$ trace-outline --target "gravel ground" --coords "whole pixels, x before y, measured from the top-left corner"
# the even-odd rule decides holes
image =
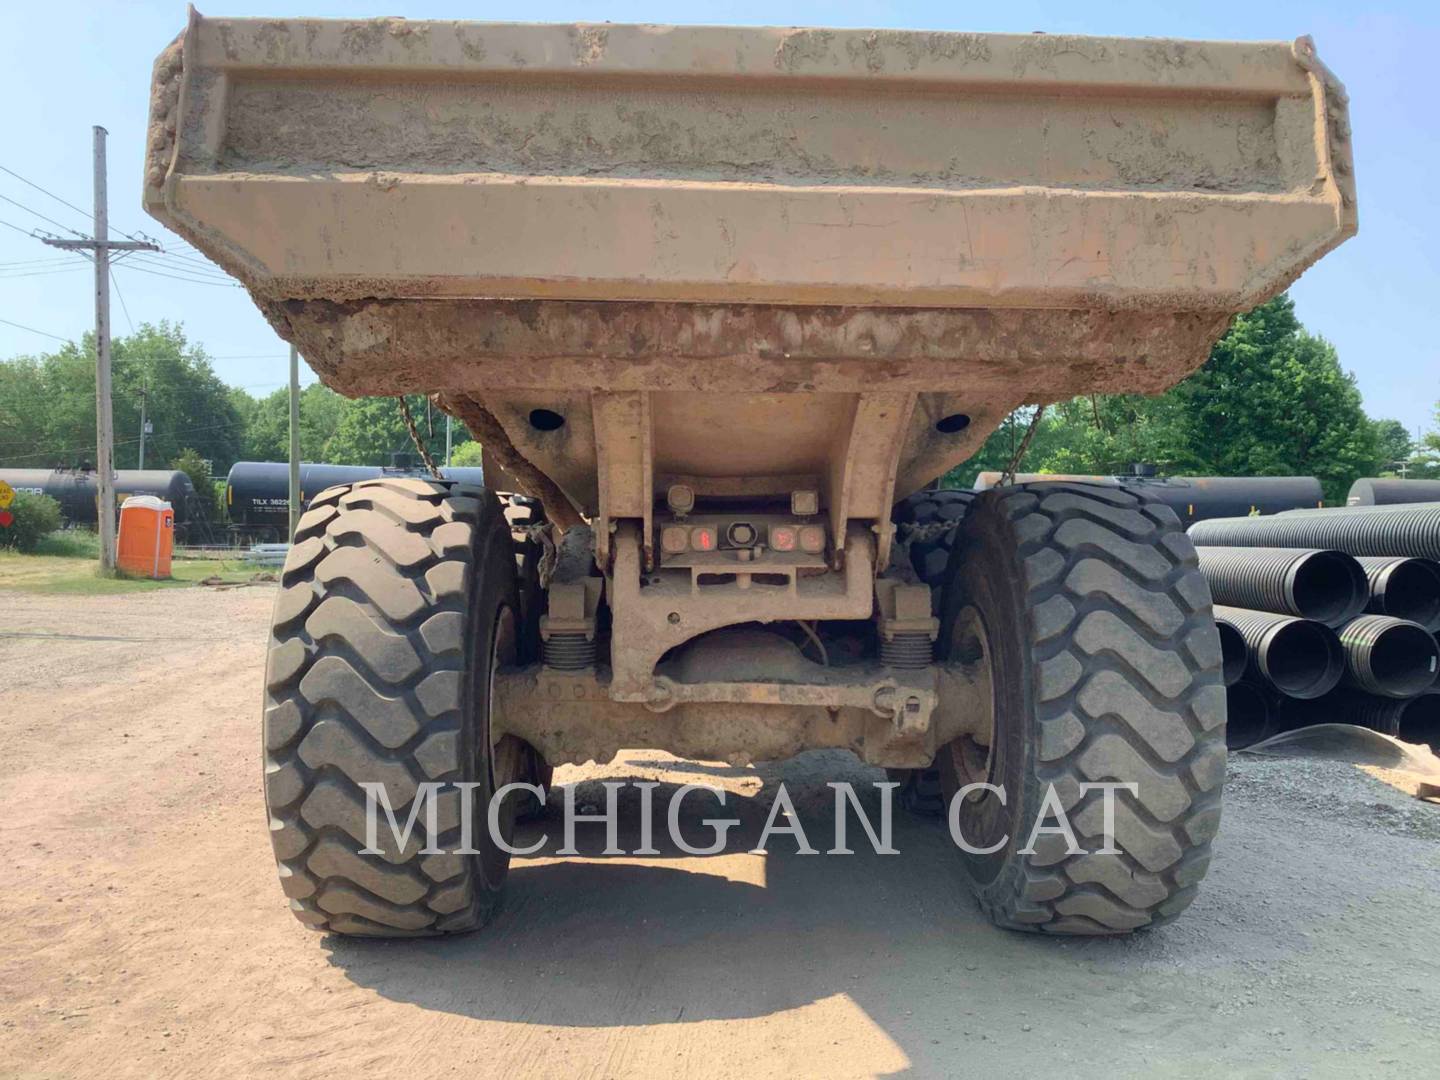
[[[1440,956],[1440,808],[1418,802],[1347,763],[1234,758],[1214,864],[1197,904],[1175,925],[1124,939],[1064,941],[1001,932],[986,925],[965,892],[943,827],[899,816],[893,856],[799,857],[783,838],[765,855],[684,856],[602,857],[603,829],[581,829],[579,857],[558,858],[559,820],[543,820],[530,835],[551,834],[540,854],[514,862],[505,910],[482,934],[441,942],[376,943],[328,938],[306,931],[288,915],[274,877],[259,789],[258,706],[269,589],[195,590],[107,597],[48,597],[0,591],[0,718],[6,751],[0,766],[4,875],[0,917],[0,1074],[22,1076],[465,1075],[918,1076],[1428,1076],[1436,1066],[1434,969]],[[658,779],[654,832],[663,837],[666,786],[695,781],[723,786],[748,838],[756,833],[782,780],[813,843],[829,847],[832,779],[866,782],[880,777],[843,754],[813,754],[760,770],[684,762],[639,751],[607,766],[559,770],[559,782],[581,782],[579,801],[601,803],[600,778]],[[636,847],[639,808],[632,789],[622,799],[621,845]],[[697,841],[715,808],[697,799],[682,820]]]

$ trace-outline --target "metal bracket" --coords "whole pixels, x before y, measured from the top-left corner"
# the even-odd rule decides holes
[[[547,641],[556,633],[581,633],[590,641],[595,637],[598,606],[603,593],[603,578],[589,577],[573,581],[552,583],[548,593],[548,613],[540,618],[540,636]]]
[[[926,585],[908,584],[889,578],[880,578],[875,581],[877,625],[882,640],[894,640],[897,634],[924,634],[931,643],[937,639],[939,631],[939,619],[932,614],[932,601],[930,588]]]

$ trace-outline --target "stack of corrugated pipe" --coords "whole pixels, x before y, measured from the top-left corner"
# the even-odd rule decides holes
[[[1245,747],[1281,731],[1322,723],[1355,724],[1440,750],[1440,502],[1288,511],[1268,516],[1216,519],[1197,523],[1188,530],[1211,590],[1223,653],[1229,715],[1227,742],[1232,749]]]

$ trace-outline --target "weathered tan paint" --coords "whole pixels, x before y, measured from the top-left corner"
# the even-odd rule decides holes
[[[326,384],[350,395],[425,392],[462,418],[563,529],[592,517],[614,618],[612,699],[654,703],[656,664],[667,649],[739,620],[870,618],[873,574],[884,571],[891,502],[970,456],[1013,407],[1088,392],[1160,392],[1199,366],[1233,314],[1272,296],[1357,228],[1346,96],[1307,40],[1249,44],[1037,35],[371,21],[203,19],[193,13],[187,30],[156,60],[144,193],[145,207],[243,282],[281,336],[296,343]],[[816,478],[834,540],[832,572],[770,597],[757,590],[696,594],[680,571],[652,570],[650,521],[667,477],[682,476],[735,497],[781,496],[800,475]],[[559,430],[539,430],[529,419],[536,408],[565,417]],[[941,431],[939,420],[964,415],[969,425]]]
[[[336,302],[322,300],[267,302],[262,306],[282,336],[297,341],[306,359],[328,384],[346,393],[412,393],[447,388],[441,404],[479,399],[504,428],[508,440],[588,515],[598,513],[598,462],[586,387],[651,392],[653,422],[659,425],[655,474],[700,474],[716,479],[806,471],[823,474],[854,409],[842,399],[875,388],[916,394],[916,406],[899,460],[895,494],[905,495],[970,456],[1015,405],[1087,392],[1160,391],[1180,378],[1223,332],[1230,316],[1216,313],[1040,309],[949,309],[466,300],[388,300]],[[538,406],[568,417],[558,432],[536,432],[525,419]],[[934,423],[956,412],[972,417],[965,430],[942,435]]]
[[[655,667],[665,653],[707,632],[745,622],[767,623],[794,620],[865,620],[872,616],[876,539],[854,524],[841,542],[846,555],[843,571],[793,579],[782,589],[743,588],[736,584],[697,590],[690,571],[663,572],[645,581],[638,531],[633,523],[621,522],[614,538],[613,563],[607,581],[607,598],[613,612],[610,695],[617,701],[645,702],[653,700]]]
[[[1308,43],[1229,44],[1062,37],[616,26],[612,27],[195,19],[187,33],[172,106],[160,91],[145,201],[265,297],[449,296],[979,307],[1135,307],[1233,312],[1255,302],[1354,230],[1354,207],[1336,173],[1349,167],[1342,93],[1315,63]]]
[[[607,672],[563,672],[538,666],[500,672],[496,686],[501,733],[515,734],[539,750],[552,765],[610,760],[621,748],[643,746],[703,760],[725,760],[736,764],[785,759],[807,749],[847,748],[871,764],[899,768],[928,766],[938,749],[962,734],[984,735],[992,721],[993,700],[988,663],[942,665],[919,671],[899,671],[872,664],[830,668],[808,661],[783,637],[751,631],[731,631],[725,640],[708,640],[678,661],[663,665],[647,703],[616,699]]]

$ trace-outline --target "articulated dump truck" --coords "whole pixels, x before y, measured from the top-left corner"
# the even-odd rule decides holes
[[[234,276],[327,385],[346,395],[425,394],[472,431],[493,463],[491,490],[437,479],[379,479],[328,489],[300,519],[273,613],[263,715],[266,802],[282,888],[302,923],[346,935],[446,934],[481,927],[498,903],[515,819],[540,807],[528,788],[496,804],[494,836],[484,821],[493,792],[634,747],[738,764],[839,747],[892,772],[911,805],[948,807],[965,873],[983,910],[1000,926],[1051,933],[1119,933],[1170,921],[1194,899],[1220,818],[1225,710],[1211,598],[1173,511],[1119,487],[1003,484],[974,497],[931,489],[1014,410],[1093,392],[1160,392],[1197,368],[1232,317],[1280,291],[1357,227],[1345,93],[1311,45],[852,30],[201,18],[194,14],[155,65],[144,196],[147,210]],[[434,796],[409,838],[381,823],[378,849],[367,847],[366,805],[381,784],[400,822],[427,790]],[[1052,829],[1027,844],[1041,812],[1059,809],[1078,843]],[[498,490],[536,501],[524,528]]]

